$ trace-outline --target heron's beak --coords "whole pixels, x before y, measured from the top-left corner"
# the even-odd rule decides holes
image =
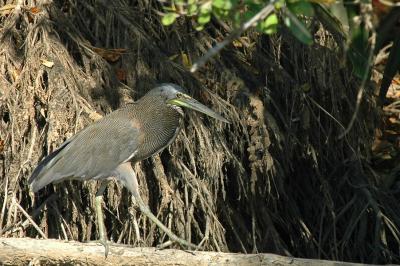
[[[230,122],[219,114],[213,111],[213,110],[202,104],[196,100],[185,94],[181,94],[180,98],[175,98],[168,101],[169,104],[173,104],[174,105],[191,109],[202,113],[221,121],[226,123],[230,123]]]

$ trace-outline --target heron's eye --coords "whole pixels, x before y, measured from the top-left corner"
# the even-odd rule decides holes
[[[176,96],[176,98],[182,98],[184,96],[180,93],[179,92]]]

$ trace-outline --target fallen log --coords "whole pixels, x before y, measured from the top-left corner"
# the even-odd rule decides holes
[[[123,245],[111,245],[109,256],[105,259],[104,252],[104,247],[97,243],[85,243],[73,241],[66,241],[51,239],[11,238],[0,238],[0,265],[100,265],[194,265],[273,265],[312,266],[316,265],[339,266],[357,266],[362,264],[333,261],[309,259],[296,258],[264,253],[256,254],[227,253],[217,252],[195,251],[187,251],[172,249],[159,250],[155,248],[147,247],[131,247]]]

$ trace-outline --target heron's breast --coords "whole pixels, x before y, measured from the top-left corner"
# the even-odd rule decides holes
[[[155,111],[147,120],[142,122],[142,126],[140,128],[140,137],[141,141],[136,154],[133,159],[136,161],[139,161],[158,153],[168,146],[174,141],[180,130],[182,115],[178,112],[169,107],[168,109]]]

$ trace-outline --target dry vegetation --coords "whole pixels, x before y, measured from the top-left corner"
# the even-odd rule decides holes
[[[97,183],[67,182],[45,188],[34,197],[29,192],[26,181],[39,160],[80,129],[102,115],[142,95],[158,82],[173,82],[183,85],[198,99],[231,120],[232,125],[225,125],[195,113],[187,112],[185,128],[171,147],[160,155],[136,165],[142,194],[154,213],[177,234],[195,243],[202,242],[204,250],[243,252],[268,252],[299,257],[332,259],[374,263],[399,262],[399,192],[394,187],[395,178],[390,185],[369,167],[370,151],[377,115],[370,88],[366,88],[359,114],[347,135],[339,138],[354,112],[359,85],[346,67],[334,38],[317,21],[313,22],[316,44],[310,47],[302,46],[284,30],[272,39],[250,31],[194,75],[186,70],[187,65],[226,35],[230,28],[216,21],[203,32],[195,32],[189,20],[180,20],[179,24],[167,29],[160,24],[159,5],[156,1],[18,1],[1,0],[0,5],[17,4],[8,11],[0,11],[0,233],[4,237],[41,236],[21,210],[27,210],[47,237],[85,241],[98,239],[93,205]],[[105,195],[107,236],[116,242],[137,246],[154,246],[167,240],[164,234],[136,210],[128,192],[116,183],[110,183]]]

